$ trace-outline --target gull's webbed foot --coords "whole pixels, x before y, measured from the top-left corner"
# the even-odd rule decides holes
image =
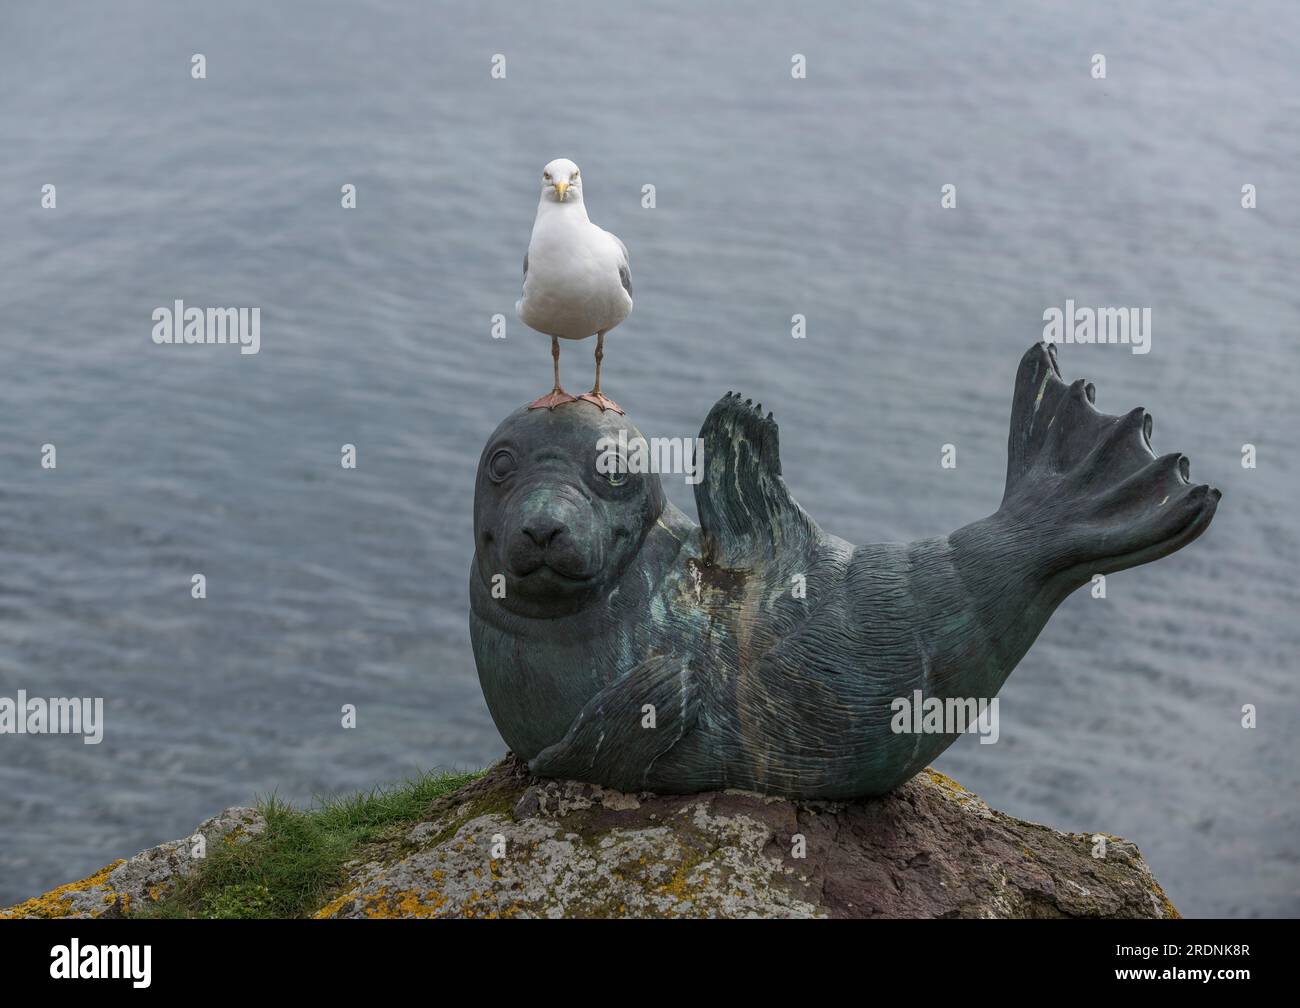
[[[625,415],[625,411],[616,403],[611,399],[596,389],[583,394],[578,397],[579,399],[590,402],[598,406],[602,411],[611,410],[621,415]]]
[[[529,404],[529,409],[552,409],[562,404],[577,401],[578,397],[573,396],[557,386],[552,391]]]

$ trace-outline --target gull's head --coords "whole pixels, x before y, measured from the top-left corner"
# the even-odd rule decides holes
[[[581,176],[577,165],[569,159],[560,158],[552,161],[544,168],[542,176],[542,198],[557,202],[567,201],[582,202]]]

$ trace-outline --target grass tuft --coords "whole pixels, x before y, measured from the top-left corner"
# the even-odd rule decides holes
[[[219,842],[211,846],[199,870],[152,906],[142,907],[135,916],[161,918],[288,918],[305,916],[324,904],[329,893],[344,881],[343,866],[360,848],[400,826],[418,822],[433,802],[483,775],[484,771],[423,774],[402,784],[344,797],[319,799],[311,809],[299,810],[272,795],[256,802],[266,821],[266,830],[241,843]]]

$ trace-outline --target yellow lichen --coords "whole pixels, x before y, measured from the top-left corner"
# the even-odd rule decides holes
[[[437,916],[440,909],[446,902],[446,896],[434,890],[427,890],[422,892],[410,892],[399,894],[397,901],[397,908],[402,911],[401,916],[409,918],[427,918]]]
[[[931,768],[927,768],[924,772],[932,783],[949,790],[954,790],[966,794],[972,794],[969,791],[952,778]]]
[[[312,915],[313,919],[326,919],[332,917],[340,911],[342,907],[354,900],[356,897],[355,892],[349,891],[344,893],[328,903]]]
[[[89,877],[62,886],[12,907],[0,910],[0,919],[7,919],[27,917],[58,918],[67,916],[72,910],[72,894],[101,886],[105,886],[105,903],[112,903],[117,897],[107,885],[107,876],[124,861],[120,859],[105,866]]]
[[[1154,888],[1154,893],[1158,901],[1165,912],[1166,919],[1183,919],[1181,914],[1172,903],[1167,896],[1158,882],[1152,877],[1152,884]]]
[[[690,873],[698,859],[684,860],[676,869],[668,882],[659,887],[659,891],[680,901],[684,901],[688,899],[687,889]]]
[[[334,916],[345,906],[357,899],[361,899],[361,913],[369,919],[435,918],[447,901],[446,896],[435,890],[413,890],[400,892],[390,895],[386,886],[374,893],[359,897],[355,891],[347,892],[333,900],[312,915],[314,919],[324,919]]]

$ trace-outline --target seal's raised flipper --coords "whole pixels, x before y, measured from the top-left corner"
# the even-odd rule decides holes
[[[791,495],[782,478],[777,425],[770,412],[764,417],[760,407],[730,391],[712,408],[699,434],[704,446],[704,473],[694,492],[709,562],[729,567],[746,566],[749,560],[772,551],[774,543],[789,544],[796,537],[806,539],[817,535],[816,525]]]
[[[1105,415],[1094,408],[1095,388],[1083,379],[1068,385],[1062,380],[1054,346],[1039,342],[1022,359],[1016,381],[1009,438],[1006,490],[1000,512],[1027,534],[1037,534],[1040,546],[1057,571],[1071,571],[1075,580],[1132,567],[1174,552],[1203,532],[1213,515],[1221,493],[1208,485],[1189,483],[1189,460],[1178,452],[1157,457],[1150,447],[1152,419],[1140,406],[1122,416]]]
[[[592,697],[583,708],[562,739],[542,751],[529,762],[530,771],[540,776],[595,781],[625,791],[644,790],[655,761],[667,753],[694,727],[700,700],[685,658],[673,655],[649,658]]]

